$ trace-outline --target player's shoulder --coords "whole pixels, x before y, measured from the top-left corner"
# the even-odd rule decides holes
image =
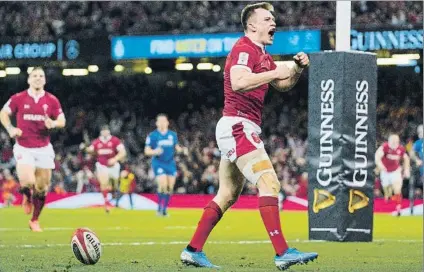
[[[384,142],[382,145],[382,148],[386,150],[390,147],[389,146],[388,142]]]
[[[121,142],[120,138],[119,138],[116,136],[112,136],[111,139],[112,142],[120,143]]]
[[[234,45],[231,51],[233,53],[247,52],[250,53],[257,53],[256,47],[254,45],[246,36],[242,37],[234,44]]]
[[[11,96],[11,99],[20,99],[24,98],[28,96],[28,91],[26,90],[25,90],[18,92]]]
[[[53,94],[47,91],[45,91],[45,94],[48,99],[54,101],[59,101],[59,99]]]
[[[156,130],[151,131],[148,135],[150,136],[148,137],[157,137],[159,134],[160,133]]]
[[[92,141],[92,145],[95,146],[99,143],[100,143],[100,139],[98,138],[97,138]]]

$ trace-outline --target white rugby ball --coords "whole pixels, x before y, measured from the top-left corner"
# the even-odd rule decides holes
[[[99,239],[95,233],[91,230],[87,228],[78,228],[74,233],[72,237],[71,243],[71,247],[73,252],[75,256],[81,263],[86,264],[94,264],[98,262],[100,258],[102,253],[101,244]]]

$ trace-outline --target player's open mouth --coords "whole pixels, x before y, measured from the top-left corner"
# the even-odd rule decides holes
[[[269,35],[272,40],[276,31],[275,29],[271,29],[269,32]]]

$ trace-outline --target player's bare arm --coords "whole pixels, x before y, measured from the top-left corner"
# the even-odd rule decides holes
[[[11,138],[18,137],[22,135],[22,130],[13,126],[10,119],[10,112],[4,107],[0,112],[0,120],[2,124],[7,131],[8,133]]]
[[[63,113],[59,115],[56,120],[51,119],[50,117],[46,117],[45,121],[44,121],[46,128],[50,129],[57,128],[61,128],[65,127],[66,123],[66,120],[64,115]]]
[[[413,160],[416,164],[417,166],[421,166],[423,163],[416,154],[416,153],[413,149],[409,152],[410,160]]]
[[[111,166],[114,165],[119,161],[121,161],[126,157],[127,153],[125,148],[123,144],[119,144],[117,148],[118,152],[115,156],[115,157],[109,159],[107,164]]]
[[[80,150],[81,150],[90,154],[94,154],[95,152],[94,146],[92,145],[87,146],[85,143],[81,143],[79,146]]]
[[[382,159],[384,155],[383,146],[380,146],[377,151],[375,155],[375,159],[376,165],[381,171],[387,171],[387,170],[382,161]]]
[[[290,76],[288,78],[284,79],[277,79],[272,81],[271,84],[274,88],[281,92],[285,92],[288,91],[295,86],[295,85],[299,79],[303,71],[303,69],[309,66],[309,59],[308,55],[303,52],[299,52],[301,53],[296,54],[293,58],[295,62],[295,65],[289,69]]]
[[[410,160],[409,156],[405,153],[404,152],[403,159],[403,164],[404,176],[407,178],[411,177],[410,176]]]
[[[289,68],[286,66],[279,66],[274,70],[261,73],[253,73],[245,68],[239,67],[233,67],[230,72],[231,84],[233,90],[237,92],[247,92],[255,89],[265,84],[268,84],[275,80],[282,80],[287,79],[291,76]]]
[[[149,146],[146,146],[144,150],[144,154],[147,156],[155,156],[159,155],[163,153],[163,149],[159,147],[155,149],[153,149]]]

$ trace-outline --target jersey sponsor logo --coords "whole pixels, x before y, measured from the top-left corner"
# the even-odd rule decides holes
[[[174,142],[171,136],[171,139],[163,140],[159,140],[158,143],[159,146],[173,146]]]
[[[108,155],[113,153],[113,150],[109,149],[99,149],[97,152],[98,155]]]
[[[388,159],[397,161],[400,160],[401,157],[398,155],[391,154],[387,154],[386,157]]]
[[[43,115],[35,114],[24,114],[23,117],[24,120],[29,121],[43,121],[47,118]]]
[[[249,54],[245,52],[241,52],[239,53],[239,57],[237,63],[237,64],[244,65],[246,65],[247,67],[249,56]]]

